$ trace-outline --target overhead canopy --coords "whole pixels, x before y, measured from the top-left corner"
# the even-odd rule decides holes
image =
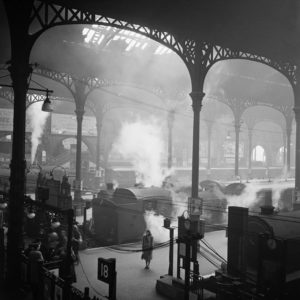
[[[123,1],[111,0],[84,0],[46,0],[49,2],[94,13],[115,19],[122,20],[156,29],[173,34],[176,38],[186,38],[211,42],[218,45],[276,59],[295,63],[300,57],[300,23],[299,18],[300,2],[296,0],[247,0],[202,0],[177,0],[154,0],[150,1],[140,0]]]

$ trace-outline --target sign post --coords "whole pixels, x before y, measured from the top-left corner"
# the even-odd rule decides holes
[[[102,281],[109,284],[109,295],[108,299],[112,300],[116,300],[116,274],[117,274],[115,269],[116,267],[116,259],[114,258],[106,259],[102,258],[98,258],[98,280]]]

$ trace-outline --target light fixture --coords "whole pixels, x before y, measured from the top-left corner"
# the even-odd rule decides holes
[[[27,215],[28,219],[32,219],[35,218],[36,215],[31,205],[28,211],[27,210]]]
[[[54,229],[58,228],[61,224],[57,218],[55,217],[54,217],[51,223],[51,228]]]
[[[53,110],[51,102],[49,98],[49,91],[50,90],[46,89],[46,97],[43,103],[42,107],[42,111],[47,112],[52,112]]]
[[[35,218],[35,214],[32,210],[31,212],[28,212],[27,216],[30,220],[31,219]]]
[[[0,209],[5,209],[7,207],[7,203],[5,197],[4,199],[3,195],[0,195]]]
[[[43,103],[42,107],[42,111],[47,112],[52,112],[53,110],[50,99],[49,98],[49,93],[53,93],[53,90],[50,90],[46,88],[42,85],[32,79],[29,80],[33,82],[42,88],[34,88],[28,87],[28,90],[40,92],[44,92],[46,93],[46,97]],[[4,84],[0,83],[0,87],[8,87],[13,88],[13,85],[9,84]],[[9,75],[5,75],[5,76],[0,77],[1,78],[8,76]]]

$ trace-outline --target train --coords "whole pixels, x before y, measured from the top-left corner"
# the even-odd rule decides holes
[[[122,188],[103,190],[99,192],[97,197],[92,200],[92,209],[93,231],[95,239],[102,244],[119,244],[127,242],[135,241],[141,238],[146,228],[146,223],[144,215],[147,212],[152,212],[155,214],[166,216],[170,216],[172,208],[172,201],[171,192],[163,188],[153,187],[149,188],[141,187],[133,187],[131,188]]]
[[[188,208],[187,200],[190,195],[190,187],[179,188],[151,187],[136,186],[127,188],[119,188],[113,189],[113,184],[108,184],[108,188],[99,192],[97,196],[92,201],[92,224],[93,238],[99,244],[119,244],[127,242],[136,241],[140,239],[146,228],[145,214],[151,212],[155,215],[159,215],[171,219],[176,220],[179,215]],[[225,218],[227,203],[225,195],[214,187],[215,181],[202,182],[203,187],[199,192],[199,196],[203,201],[203,215],[208,221],[208,223],[216,224],[220,224],[224,222]]]
[[[237,207],[229,207],[229,214],[227,234],[228,238],[228,251],[227,268],[218,272],[218,276],[217,280],[222,284],[226,284],[227,288],[223,290],[224,294],[230,295],[231,299],[237,299],[237,293],[249,296],[242,299],[298,299],[300,292],[300,263],[298,257],[300,249],[300,210],[296,210],[281,212],[275,211],[272,202],[272,189],[265,189],[259,192],[262,200],[260,213],[256,214],[251,214],[247,208]],[[234,291],[233,286],[239,284],[240,288]]]

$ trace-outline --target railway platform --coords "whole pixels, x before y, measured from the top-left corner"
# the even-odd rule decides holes
[[[97,261],[99,257],[104,258],[116,258],[117,283],[117,300],[162,300],[167,299],[156,292],[156,282],[163,275],[168,274],[169,260],[169,247],[167,246],[154,249],[153,254],[153,259],[151,262],[149,270],[144,269],[145,264],[141,257],[141,243],[136,243],[119,246],[88,249],[80,252],[80,264],[76,266],[77,281],[74,285],[82,291],[85,287],[90,287],[90,295],[98,297],[105,300],[108,295],[108,285],[102,282],[97,279]],[[205,240],[226,259],[227,257],[227,238],[224,230],[206,233]],[[201,275],[208,275],[213,273],[218,268],[209,262],[199,254],[198,260]],[[174,252],[174,265],[173,263],[174,276],[176,276],[176,266],[177,248],[175,243]]]
[[[73,285],[80,290],[83,291],[85,287],[89,288],[91,298],[95,296],[100,300],[108,299],[108,285],[102,282],[97,279],[97,266],[98,258],[116,258],[117,286],[117,300],[164,300],[168,299],[157,292],[156,289],[157,280],[168,273],[169,263],[169,246],[167,245],[153,249],[153,259],[151,262],[149,270],[145,269],[145,263],[141,258],[141,242],[135,243],[112,246],[86,249],[79,252],[80,258],[80,263],[75,266],[77,281]],[[225,230],[223,230],[206,233],[205,240],[222,256],[227,259],[227,240]],[[218,268],[198,253],[199,270],[201,275],[208,275],[213,273]],[[13,298],[11,292],[5,292],[0,287],[0,300],[32,300],[32,296],[29,290]],[[176,276],[177,260],[177,247],[175,243],[174,248],[174,260],[173,264],[174,276]],[[203,299],[210,300],[211,296]],[[52,271],[58,273],[58,269]]]

